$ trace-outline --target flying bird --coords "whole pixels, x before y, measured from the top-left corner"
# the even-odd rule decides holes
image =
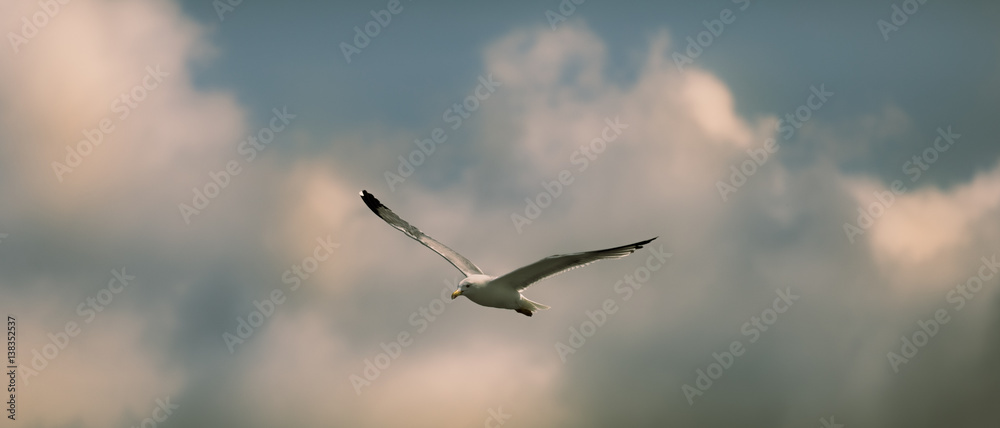
[[[549,306],[532,301],[524,297],[520,292],[530,285],[545,278],[603,259],[621,258],[630,254],[656,238],[618,247],[600,250],[550,256],[497,277],[484,274],[482,270],[462,255],[427,235],[401,218],[385,206],[369,192],[363,190],[360,194],[363,201],[376,215],[393,227],[437,253],[462,272],[466,277],[459,282],[457,290],[452,293],[452,300],[461,295],[482,306],[514,310],[519,313],[531,317],[533,312],[549,308]]]

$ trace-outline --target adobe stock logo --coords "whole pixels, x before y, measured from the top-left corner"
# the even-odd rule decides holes
[[[171,403],[170,396],[168,396],[164,399],[157,398],[155,401],[155,406],[148,417],[140,421],[139,425],[133,425],[132,428],[155,428],[168,419],[172,415],[174,411],[180,408],[178,404]]]
[[[239,6],[244,0],[225,0],[225,3],[221,0],[214,0],[212,3],[213,8],[215,9],[217,15],[220,22],[224,21],[226,13],[230,13],[235,11],[236,6]]]
[[[678,71],[684,71],[685,66],[691,64],[708,48],[712,45],[717,38],[721,37],[725,30],[726,26],[734,23],[736,19],[736,14],[728,8],[724,8],[719,14],[719,19],[705,20],[702,23],[705,29],[693,37],[688,36],[684,39],[687,41],[686,49],[683,54],[675,51],[670,55]],[[750,0],[731,0],[735,4],[740,4],[739,11],[745,11],[750,5]]]
[[[7,36],[10,43],[15,54],[19,53],[21,46],[27,44],[29,40],[37,36],[40,30],[44,28],[49,24],[50,20],[55,18],[62,10],[62,5],[68,4],[70,0],[43,0],[37,2],[41,10],[36,11],[32,14],[30,20],[27,16],[21,18],[22,25],[20,34],[9,32]]]
[[[41,347],[41,351],[35,348],[31,350],[32,359],[29,364],[23,364],[18,368],[19,373],[26,386],[30,384],[29,379],[38,375],[72,343],[74,338],[78,337],[83,330],[82,325],[74,321],[67,321],[63,328],[55,333],[47,333],[49,341]],[[116,295],[128,290],[137,278],[133,275],[128,275],[124,266],[121,270],[112,269],[110,273],[111,277],[106,286],[101,288],[92,296],[86,298],[76,306],[76,314],[83,318],[82,324],[90,324],[98,315],[108,308],[115,299]]]
[[[64,158],[65,163],[53,160],[50,164],[56,177],[60,183],[64,181],[64,175],[72,172],[81,165],[84,160],[98,149],[105,140],[105,137],[115,131],[115,124],[111,117],[106,116],[98,122],[94,128],[82,130],[83,139],[78,140],[75,144],[65,146],[66,154]],[[145,67],[146,75],[128,91],[123,92],[110,103],[109,108],[112,113],[117,113],[118,122],[124,121],[153,91],[159,87],[166,77],[170,77],[170,73],[163,71],[159,65]]]
[[[546,10],[544,14],[552,31],[556,30],[558,25],[565,21],[577,11],[577,6],[582,4],[587,0],[561,0],[556,11],[550,9]]]
[[[921,349],[928,345],[932,338],[936,336],[943,326],[950,322],[951,316],[947,308],[940,308],[935,311],[932,318],[927,320],[917,319],[917,327],[912,334],[900,336],[899,353],[891,351],[887,353],[887,359],[894,373],[899,373],[901,365],[906,364],[913,360]],[[945,297],[946,302],[954,304],[956,312],[963,310],[988,281],[994,278],[1000,271],[1000,263],[995,252],[989,259],[985,256],[980,258],[981,263],[976,272],[948,291]]]
[[[523,198],[526,203],[523,210],[523,216],[516,212],[510,214],[510,218],[513,225],[519,234],[523,233],[524,226],[529,225],[542,214],[542,210],[550,206],[563,193],[563,189],[569,187],[575,180],[573,171],[569,169],[562,169],[557,176],[558,180],[544,181],[540,183],[543,190],[535,195],[534,199],[527,197]],[[628,128],[629,124],[620,121],[619,116],[615,116],[613,120],[609,117],[605,117],[604,121],[605,125],[599,136],[591,140],[589,144],[583,144],[571,153],[569,160],[570,164],[578,165],[576,172],[581,173],[589,167],[592,161],[596,161],[599,155],[605,151],[610,143],[615,142],[622,134],[623,130]]]
[[[191,224],[192,217],[200,214],[206,210],[212,201],[219,197],[230,184],[243,170],[238,159],[232,159],[225,163],[224,167],[217,172],[210,170],[206,175],[210,178],[199,187],[193,187],[191,203],[180,202],[177,206],[185,225]],[[236,149],[237,154],[241,155],[248,165],[257,158],[259,153],[266,149],[275,140],[277,135],[286,129],[297,115],[288,112],[286,105],[280,110],[272,107],[272,115],[267,126],[261,128],[237,144]]]
[[[512,415],[504,412],[502,406],[498,406],[495,410],[491,408],[487,410],[489,415],[484,421],[484,428],[494,428],[498,426],[503,426]]]
[[[686,383],[682,385],[681,390],[690,406],[694,405],[695,397],[700,397],[735,364],[737,358],[745,354],[748,347],[739,340],[733,340],[726,349],[720,353],[712,352],[712,361],[705,369],[699,368],[695,370],[694,387]],[[752,316],[749,321],[742,323],[740,330],[743,335],[749,337],[749,344],[753,344],[760,339],[761,335],[777,322],[779,315],[788,311],[800,296],[793,294],[792,288],[787,286],[785,290],[775,289],[777,296],[773,301],[771,306],[761,311],[759,316]]]
[[[436,127],[430,133],[430,138],[415,139],[414,144],[417,148],[411,150],[407,157],[397,156],[399,163],[395,174],[389,170],[384,171],[384,177],[388,186],[392,192],[416,171],[416,167],[420,166],[434,154],[438,146],[446,142],[449,136],[447,131],[441,127]],[[479,83],[461,102],[454,103],[442,112],[442,120],[446,123],[451,123],[450,130],[457,130],[493,95],[497,88],[502,87],[503,83],[494,79],[493,74],[489,72],[486,76],[480,75],[477,79]]]
[[[879,19],[876,24],[885,42],[888,42],[890,32],[897,31],[908,22],[909,17],[917,13],[921,4],[925,4],[927,0],[904,0],[901,7],[895,4],[891,5],[892,12],[889,16],[891,23],[883,19]]]
[[[585,310],[584,314],[587,319],[579,323],[579,328],[575,325],[569,327],[566,343],[559,341],[554,343],[555,351],[563,363],[567,362],[568,355],[574,354],[584,346],[589,338],[593,337],[608,321],[610,316],[618,312],[621,306],[614,299],[606,298],[596,310]],[[631,274],[624,275],[623,279],[616,281],[612,288],[616,294],[620,294],[622,303],[629,301],[641,288],[651,280],[652,275],[666,265],[668,260],[674,254],[663,252],[663,244],[655,248],[651,245],[646,247],[649,254],[644,265],[637,266]]]
[[[875,225],[876,221],[883,216],[894,203],[897,197],[906,193],[908,189],[903,180],[897,179],[889,183],[890,190],[873,191],[874,200],[866,206],[858,206],[856,210],[857,214],[856,223],[844,222],[842,227],[850,243],[855,243],[857,236],[863,235]],[[946,129],[942,127],[937,128],[938,135],[932,144],[928,146],[917,155],[913,155],[911,159],[902,164],[902,172],[910,177],[910,183],[916,183],[925,172],[948,150],[957,142],[961,135],[954,132],[949,124]]]
[[[391,367],[392,363],[398,359],[406,349],[414,343],[416,337],[428,329],[431,324],[442,315],[454,299],[450,298],[451,293],[456,287],[461,278],[457,277],[450,280],[444,279],[444,286],[440,291],[438,296],[430,300],[427,304],[412,312],[408,319],[410,325],[417,328],[413,333],[405,329],[400,331],[388,342],[379,342],[379,348],[372,357],[363,359],[364,368],[360,371],[360,375],[356,373],[349,374],[348,379],[358,396],[362,393],[363,388],[372,386],[375,381]]]
[[[370,14],[373,19],[368,21],[363,26],[353,26],[355,34],[353,40],[353,44],[345,42],[341,42],[339,46],[348,65],[352,60],[351,56],[360,54],[371,42],[375,38],[391,23],[393,16],[402,12],[403,8],[399,0],[389,0],[385,9],[378,10],[370,9]]]
[[[768,138],[764,141],[763,148],[751,148],[746,150],[747,156],[738,166],[732,164],[730,168],[731,173],[728,181],[718,180],[716,186],[722,200],[727,201],[730,194],[737,192],[780,148],[781,144],[774,138]],[[813,114],[820,109],[834,96],[834,92],[825,90],[825,84],[820,84],[818,88],[813,84],[810,88],[811,92],[804,103],[796,107],[793,113],[786,113],[783,119],[779,119],[775,126],[776,131],[780,133],[782,140],[790,140],[802,126],[812,118]]]
[[[254,308],[244,317],[237,316],[236,321],[235,334],[224,331],[222,335],[222,339],[230,353],[234,353],[237,345],[241,345],[251,337],[275,312],[286,300],[287,295],[291,292],[298,290],[305,280],[309,279],[311,275],[319,269],[321,263],[331,259],[334,249],[339,248],[340,244],[332,241],[331,235],[315,238],[316,244],[311,255],[305,257],[298,263],[291,265],[281,276],[282,281],[288,288],[287,292],[282,290],[281,286],[275,287],[259,301],[255,299],[252,303]]]

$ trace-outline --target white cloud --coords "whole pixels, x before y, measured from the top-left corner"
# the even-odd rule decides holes
[[[229,94],[200,92],[193,88],[188,71],[193,62],[206,58],[203,29],[182,16],[178,5],[167,2],[112,3],[100,2],[76,2],[64,6],[62,11],[16,54],[6,50],[0,70],[0,92],[4,110],[18,112],[17,116],[6,115],[2,129],[5,137],[19,141],[7,162],[33,206],[40,204],[56,216],[85,210],[93,214],[117,215],[120,222],[135,221],[134,217],[149,217],[150,205],[120,203],[123,198],[137,200],[151,194],[188,196],[177,183],[206,180],[208,168],[220,168],[223,151],[230,158],[244,126],[244,114]],[[84,137],[82,130],[99,130],[102,119],[111,125],[98,146],[71,172],[64,173],[60,183],[51,162],[67,163],[66,145],[75,147]],[[123,94],[130,94],[145,81],[156,89],[140,89],[134,94],[143,100],[117,101]],[[146,78],[150,69],[163,72],[155,79]],[[18,16],[16,11],[3,11],[4,16]],[[109,205],[117,205],[117,210],[106,210]]]
[[[1000,167],[978,174],[969,182],[944,190],[934,186],[916,188],[897,197],[881,218],[876,219],[868,240],[876,260],[894,277],[900,280],[897,284],[904,287],[916,284],[925,284],[939,291],[949,288],[968,273],[963,272],[981,256],[992,254],[989,243],[1000,239],[1000,233],[994,225],[1000,203]],[[873,202],[872,192],[885,192],[888,186],[870,183],[868,185],[856,184],[852,190],[860,207]]]

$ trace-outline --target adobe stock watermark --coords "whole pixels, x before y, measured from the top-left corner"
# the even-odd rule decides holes
[[[752,148],[746,150],[748,157],[737,166],[732,164],[730,168],[731,173],[728,181],[717,180],[716,186],[722,200],[727,202],[728,196],[740,189],[771,157],[775,153],[781,148],[780,144],[773,138],[766,138],[762,148]],[[794,113],[787,113],[776,124],[776,131],[780,133],[782,140],[787,141],[795,135],[796,131],[812,118],[813,113],[819,110],[834,96],[834,92],[827,91],[824,84],[820,84],[818,89],[815,85],[810,87],[811,94],[807,98],[805,103],[795,108]]]
[[[820,428],[844,428],[846,425],[836,423],[834,416],[830,416],[829,419],[824,417],[820,418],[820,424],[821,422]]]
[[[7,383],[7,391],[9,394],[9,399],[5,402],[6,406],[5,411],[8,413],[7,418],[16,422],[17,406],[17,396],[20,392],[17,389],[16,370],[18,367],[17,335],[20,331],[17,327],[17,319],[11,315],[7,315],[6,320],[6,330],[7,348],[6,359],[7,363],[6,368],[9,369],[6,374],[9,379]]]
[[[70,344],[72,339],[78,337],[82,331],[81,325],[74,321],[67,321],[62,330],[55,333],[47,333],[49,342],[42,346],[40,351],[36,348],[31,351],[32,358],[30,364],[21,364],[18,369],[19,374],[26,385],[30,384],[29,379],[38,375]],[[126,274],[126,269],[111,269],[111,278],[105,287],[98,290],[94,296],[88,297],[76,306],[76,314],[80,316],[83,324],[89,324],[115,300],[115,295],[120,294],[135,281],[135,276]]]
[[[39,9],[30,15],[30,18],[24,15],[20,19],[22,23],[20,34],[13,32],[8,32],[7,37],[15,54],[19,53],[22,46],[27,44],[31,38],[32,39],[38,35],[40,30],[44,29],[62,10],[62,7],[69,3],[71,0],[42,0],[37,2]]]
[[[925,4],[927,0],[904,0],[901,7],[895,3],[891,5],[892,12],[890,13],[889,20],[880,19],[875,23],[885,42],[888,42],[890,33],[894,31],[899,31],[900,27],[906,24],[911,16],[918,12],[920,5]]]
[[[370,14],[373,19],[360,26],[353,26],[355,34],[353,40],[353,44],[346,42],[341,42],[339,46],[348,65],[352,60],[351,56],[360,54],[364,48],[368,46],[372,40],[382,33],[382,31],[388,27],[392,20],[393,16],[398,14],[404,10],[400,0],[389,0],[385,9],[378,10],[370,9]]]
[[[64,162],[52,161],[50,165],[59,183],[63,182],[65,174],[71,173],[104,142],[105,137],[111,134],[116,129],[112,117],[103,117],[94,128],[86,128],[81,131],[84,138],[73,145],[65,145],[66,152]],[[146,74],[140,82],[127,91],[122,93],[111,102],[109,107],[112,113],[117,113],[117,118],[119,122],[123,121],[148,97],[150,92],[158,88],[165,78],[171,74],[164,71],[158,66],[146,66]]]
[[[890,183],[889,190],[877,191],[873,192],[874,201],[870,202],[867,207],[858,206],[856,210],[858,214],[855,225],[849,222],[843,223],[842,227],[850,243],[854,243],[857,236],[864,235],[886,212],[898,198],[909,190],[901,179],[896,179]],[[911,183],[916,183],[920,178],[940,157],[942,153],[948,150],[957,142],[961,135],[953,132],[952,127],[948,125],[947,130],[941,127],[936,128],[938,135],[932,144],[926,147],[919,155],[915,155],[902,165],[902,173],[908,176]]]
[[[504,412],[502,406],[498,406],[495,411],[493,408],[488,409],[488,415],[484,422],[484,428],[493,428],[503,426],[508,420],[512,418],[512,415]]]
[[[388,186],[392,192],[409,177],[415,172],[415,168],[421,166],[436,150],[438,145],[443,144],[448,138],[448,131],[440,127],[432,129],[428,138],[414,140],[415,147],[405,159],[402,155],[397,156],[398,161],[397,174],[387,170],[383,173]],[[478,76],[479,83],[461,103],[455,103],[442,112],[442,120],[446,123],[450,123],[450,130],[458,130],[481,106],[503,83],[495,81],[492,73],[485,76]]]
[[[552,31],[556,30],[558,25],[564,22],[577,11],[577,6],[582,5],[587,0],[561,0],[558,5],[555,11],[550,9],[545,11],[544,15]]]
[[[413,344],[416,336],[426,331],[428,327],[442,315],[453,300],[450,295],[456,288],[462,277],[456,277],[451,280],[445,279],[444,286],[436,297],[430,300],[427,305],[421,307],[409,315],[408,322],[411,326],[416,328],[412,333],[407,329],[401,330],[390,343],[380,342],[379,349],[373,357],[363,359],[363,368],[360,376],[354,372],[348,376],[348,380],[359,397],[363,388],[368,387],[381,376],[402,353],[405,349]]]
[[[526,203],[523,216],[518,213],[511,213],[510,218],[518,234],[523,233],[523,227],[530,224],[541,215],[542,210],[546,208],[563,193],[564,188],[569,187],[575,180],[574,173],[569,169],[562,169],[557,175],[557,180],[541,182],[542,191],[536,194],[534,198],[525,197]],[[589,167],[591,162],[596,160],[598,156],[604,152],[609,144],[615,141],[622,135],[622,131],[628,128],[629,124],[621,122],[617,115],[613,120],[609,117],[604,118],[605,126],[599,136],[591,140],[589,144],[582,144],[570,154],[569,161],[570,165],[577,165],[576,172],[581,173]]]
[[[918,319],[916,323],[918,328],[908,336],[903,334],[900,338],[899,354],[893,351],[887,352],[887,358],[893,373],[899,373],[899,365],[906,364],[917,356],[919,350],[927,345],[932,337],[936,337],[942,326],[951,321],[951,315],[947,307],[935,310],[932,318],[926,321]],[[994,253],[991,258],[983,257],[976,273],[954,287],[946,293],[945,298],[946,303],[953,304],[956,312],[960,311],[965,308],[969,300],[973,299],[978,292],[982,290],[984,283],[995,277],[1000,269],[1000,262]]]
[[[275,287],[261,301],[253,300],[254,309],[244,317],[238,316],[236,322],[235,335],[224,330],[222,338],[230,353],[234,353],[237,346],[242,344],[252,336],[275,312],[278,307],[286,301],[286,293],[280,285]],[[281,278],[282,282],[289,292],[297,291],[306,280],[317,271],[321,263],[330,259],[334,249],[339,248],[340,244],[332,241],[331,235],[315,238],[316,244],[311,255],[303,258],[301,262],[294,264],[282,273]]]
[[[706,30],[701,31],[693,37],[689,36],[686,37],[687,43],[684,53],[674,51],[671,55],[676,68],[680,71],[684,71],[684,67],[692,63],[708,48],[724,33],[726,26],[735,22],[737,13],[725,7],[719,14],[719,19],[714,19],[701,21]],[[750,0],[732,0],[733,3],[739,5],[739,11],[745,11],[750,5]]]
[[[587,339],[592,337],[596,334],[597,330],[605,325],[611,315],[617,313],[620,308],[618,302],[611,298],[606,298],[596,310],[585,310],[584,314],[587,319],[581,322],[578,329],[575,325],[568,328],[569,332],[566,343],[557,340],[554,345],[557,354],[562,362],[566,364],[568,355],[574,354],[585,345]],[[644,264],[636,267],[632,273],[624,275],[623,279],[616,281],[611,288],[620,298],[623,303],[629,301],[638,290],[651,279],[653,273],[659,271],[673,254],[664,252],[662,244],[658,248],[647,244],[649,255]]]
[[[180,406],[170,402],[170,396],[168,396],[164,399],[157,398],[154,402],[155,405],[149,416],[140,421],[138,425],[132,425],[132,428],[155,428],[167,420]]]
[[[233,178],[243,172],[238,158],[226,162],[224,168],[217,172],[212,170],[207,173],[209,180],[199,187],[192,188],[193,197],[190,205],[182,202],[178,204],[178,208],[185,225],[189,225],[192,217],[204,211],[221,193],[231,182]],[[275,139],[277,134],[283,131],[297,115],[287,112],[287,105],[280,110],[272,107],[272,114],[268,126],[260,128],[256,134],[252,134],[246,139],[238,143],[236,147],[237,154],[241,155],[246,164],[252,163],[263,150]]]
[[[720,353],[715,352],[711,354],[713,361],[704,369],[698,368],[695,372],[694,387],[686,383],[681,386],[681,390],[690,406],[694,405],[695,397],[703,396],[705,392],[733,366],[737,358],[745,354],[747,347],[741,340],[733,340],[728,348]],[[740,331],[743,336],[749,337],[748,344],[752,344],[759,340],[762,334],[777,322],[779,315],[786,312],[801,296],[794,295],[790,287],[786,287],[785,290],[775,289],[777,296],[770,307],[764,309],[759,316],[753,316],[746,322],[741,325]]]
[[[214,9],[220,22],[224,22],[225,14],[234,12],[236,7],[242,4],[243,0],[215,0],[212,2],[212,6]]]

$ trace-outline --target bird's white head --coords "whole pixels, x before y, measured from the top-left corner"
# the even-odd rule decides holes
[[[462,295],[466,292],[472,287],[472,283],[470,282],[468,278],[464,278],[459,282],[457,290],[452,293],[451,297],[453,300],[459,296]]]
[[[454,299],[461,295],[465,295],[470,291],[474,293],[478,289],[485,286],[492,277],[485,275],[473,275],[463,279],[459,282],[457,290],[452,293],[452,299]]]

